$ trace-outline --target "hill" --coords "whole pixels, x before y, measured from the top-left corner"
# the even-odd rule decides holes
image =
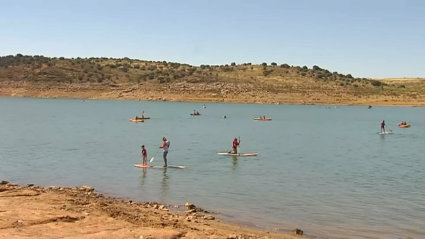
[[[341,104],[421,105],[425,103],[424,97],[425,85],[421,80],[405,81],[401,80],[397,81],[380,80],[354,77],[350,74],[344,74],[314,66],[310,68],[306,66],[292,66],[287,64],[267,63],[256,65],[249,63],[238,64],[234,63],[222,65],[207,65],[195,66],[172,62],[148,61],[125,58],[120,59],[106,58],[52,58],[41,56],[26,56],[18,53],[17,55],[0,57],[0,95],[7,96],[86,98],[111,99],[206,101],[241,102],[254,103]]]

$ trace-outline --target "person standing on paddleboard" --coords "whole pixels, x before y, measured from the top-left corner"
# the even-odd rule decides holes
[[[159,147],[163,149],[163,153],[164,165],[163,167],[167,167],[167,157],[168,151],[170,144],[170,142],[165,138],[167,137],[163,137],[163,142],[162,146]]]
[[[232,144],[233,152],[232,151],[228,153],[230,153],[237,154],[237,147],[238,147],[240,143],[240,139],[238,143],[238,139],[236,138],[235,138]]]
[[[385,122],[384,119],[381,123],[381,133],[385,133],[386,132],[385,129]]]
[[[143,162],[142,161],[143,166],[147,166],[147,151],[144,145],[141,146],[142,150],[142,160]]]

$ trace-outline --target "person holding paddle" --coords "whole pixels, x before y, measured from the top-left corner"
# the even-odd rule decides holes
[[[163,153],[164,165],[163,167],[167,167],[167,159],[168,151],[170,144],[170,142],[165,138],[167,137],[163,137],[163,142],[162,146],[159,147],[163,149]]]
[[[386,132],[385,129],[385,122],[384,119],[381,123],[381,133],[385,133]]]
[[[147,151],[144,145],[141,146],[142,150],[142,154],[143,166],[147,166]]]
[[[240,143],[240,138],[238,143],[238,139],[236,138],[233,140],[232,147],[233,150],[228,153],[231,154],[229,153],[237,154],[237,147],[239,147]]]

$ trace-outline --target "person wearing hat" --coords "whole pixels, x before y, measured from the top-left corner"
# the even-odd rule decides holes
[[[147,151],[144,145],[141,146],[142,150],[142,154],[143,166],[147,166]]]
[[[163,149],[163,153],[164,165],[163,167],[167,167],[167,159],[168,151],[170,144],[170,142],[165,138],[167,137],[163,137],[163,142],[162,146],[159,147]]]

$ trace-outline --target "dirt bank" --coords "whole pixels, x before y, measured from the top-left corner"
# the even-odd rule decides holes
[[[381,105],[388,106],[392,105],[405,106],[425,106],[425,99],[419,98],[413,100],[409,98],[397,97],[390,95],[365,95],[361,97],[350,92],[310,89],[286,90],[288,91],[275,92],[268,86],[255,85],[242,83],[199,83],[195,84],[191,83],[175,83],[159,85],[151,83],[136,84],[121,84],[117,85],[103,84],[52,84],[16,82],[0,82],[0,96],[48,98],[104,99],[129,100],[164,101],[207,102],[246,103],[269,104],[305,104],[328,105]]]
[[[238,225],[218,221],[213,214],[196,207],[190,203],[186,203],[182,211],[176,210],[176,206],[168,206],[153,202],[148,203],[135,202],[111,198],[95,192],[93,188],[89,186],[63,188],[54,186],[44,188],[31,185],[21,186],[2,181],[0,185],[0,238],[83,238],[87,239],[108,238],[171,239],[184,238],[199,239],[203,238],[216,239],[226,238],[241,239],[283,239],[300,238],[292,235],[286,235],[243,227]]]

